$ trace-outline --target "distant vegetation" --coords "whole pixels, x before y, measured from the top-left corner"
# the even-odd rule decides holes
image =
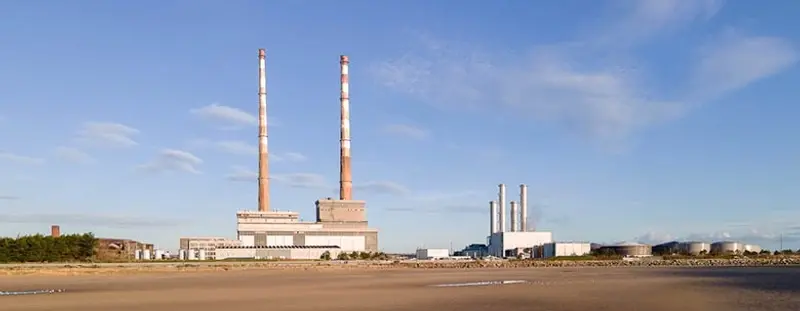
[[[90,261],[95,257],[98,241],[92,233],[81,234],[63,235],[59,237],[44,236],[39,234],[35,235],[23,236],[15,238],[0,238],[0,263],[50,262],[81,262]]]

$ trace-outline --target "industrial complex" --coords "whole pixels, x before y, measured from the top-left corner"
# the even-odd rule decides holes
[[[298,212],[272,209],[270,205],[267,105],[266,53],[264,49],[258,49],[258,95],[259,99],[258,122],[258,210],[245,210],[236,212],[236,239],[220,237],[180,237],[180,250],[177,256],[155,249],[151,245],[129,240],[101,239],[101,248],[141,260],[159,259],[173,257],[189,260],[260,259],[304,259],[335,258],[342,253],[378,253],[378,230],[368,225],[366,201],[354,200],[352,189],[349,86],[349,58],[344,55],[340,56],[340,136],[339,197],[316,199],[316,218],[314,222],[301,221]],[[672,242],[654,246],[636,243],[622,243],[611,245],[598,245],[587,242],[556,242],[552,232],[536,230],[528,221],[528,186],[520,184],[518,200],[506,201],[506,184],[499,184],[497,199],[489,202],[489,230],[485,244],[472,244],[460,251],[452,252],[446,249],[417,249],[415,256],[420,259],[432,260],[474,258],[547,258],[565,256],[584,256],[593,253],[622,255],[630,258],[650,256],[654,254],[681,253],[693,254],[741,252],[761,252],[760,247],[736,242],[719,242],[711,244],[703,242]],[[60,228],[53,225],[52,236],[59,236]]]

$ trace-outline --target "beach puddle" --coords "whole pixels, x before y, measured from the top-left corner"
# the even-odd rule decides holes
[[[15,291],[0,291],[0,296],[9,296],[30,295],[36,295],[49,294],[62,293],[66,290],[60,289],[43,289],[39,290],[35,290]]]
[[[503,280],[501,281],[483,281],[477,282],[455,283],[451,283],[431,285],[434,287],[460,287],[481,286],[504,285],[519,284],[530,283],[525,280]]]

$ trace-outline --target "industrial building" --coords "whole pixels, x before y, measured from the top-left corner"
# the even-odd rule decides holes
[[[510,209],[508,227],[506,227],[506,189],[503,183],[498,186],[498,200],[489,202],[490,210],[490,233],[488,239],[488,255],[504,258],[508,257],[529,256],[531,255],[535,246],[539,246],[553,242],[553,237],[551,232],[534,231],[528,226],[527,217],[528,213],[527,194],[527,185],[520,185],[519,201],[519,205],[514,201],[509,202]]]
[[[461,250],[454,252],[454,256],[462,256],[469,257],[475,259],[485,257],[489,255],[488,250],[488,246],[485,244],[471,244]]]
[[[320,259],[326,252],[330,258],[336,258],[343,251],[337,246],[224,246],[216,249],[215,258],[205,258],[208,260],[245,259]]]
[[[416,250],[416,258],[420,260],[430,260],[445,259],[451,256],[448,249],[439,249],[421,248]]]
[[[540,246],[535,247],[534,250],[533,257],[538,258],[547,258],[571,256],[583,256],[591,254],[591,244],[587,242],[554,242],[552,243],[546,243]]]
[[[652,246],[645,244],[629,242],[622,242],[617,244],[604,246],[597,250],[601,253],[606,253],[624,256],[625,257],[647,257],[652,256]]]
[[[181,239],[182,258],[195,258],[219,259],[223,257],[250,255],[257,257],[295,258],[303,254],[318,259],[316,252],[322,249],[340,252],[378,252],[378,229],[369,228],[366,213],[366,201],[353,200],[352,189],[349,85],[349,57],[340,55],[340,77],[339,160],[339,199],[327,198],[316,201],[316,222],[301,222],[297,212],[272,210],[270,206],[267,110],[266,53],[265,49],[259,49],[258,54],[259,65],[258,160],[258,211],[240,211],[236,212],[237,230],[237,243],[221,238],[213,238],[201,243],[199,239],[186,238],[186,243]],[[290,255],[263,255],[273,253]],[[192,246],[190,241],[197,241]],[[218,254],[221,250],[225,254]]]

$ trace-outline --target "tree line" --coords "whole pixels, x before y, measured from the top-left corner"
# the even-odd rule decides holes
[[[0,238],[0,263],[48,262],[67,262],[90,261],[96,254],[96,249],[98,245],[98,239],[91,233],[77,234],[63,235],[58,237],[44,236],[40,234],[34,235],[22,236],[14,238],[8,237]]]

